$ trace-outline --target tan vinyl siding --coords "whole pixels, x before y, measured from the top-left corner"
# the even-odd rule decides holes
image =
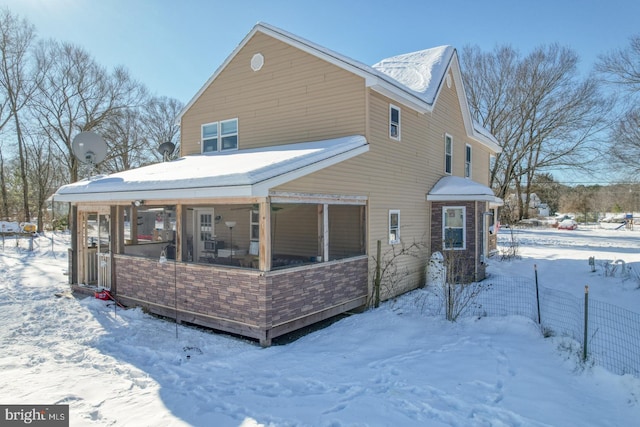
[[[405,275],[401,281],[385,291],[387,297],[400,293],[422,284],[424,280],[423,268],[429,255],[426,248],[431,239],[429,204],[424,200],[428,192],[444,173],[444,134],[449,133],[454,139],[453,175],[464,176],[465,144],[472,145],[472,175],[474,180],[487,185],[489,154],[487,148],[467,137],[455,84],[450,88],[444,87],[432,113],[422,114],[398,104],[376,92],[370,91],[368,95],[368,139],[370,143],[369,152],[308,176],[278,187],[278,191],[321,193],[333,194],[338,188],[340,193],[368,196],[368,252],[370,256],[376,253],[377,240],[382,240],[383,258],[388,257],[395,250],[388,243],[388,220],[389,210],[400,209],[400,233],[402,244],[407,246],[417,243],[420,247],[420,258],[402,257],[397,261],[398,271]],[[389,103],[401,108],[401,141],[396,141],[389,138]]]
[[[243,149],[298,142],[326,139],[356,134],[365,134],[365,88],[363,79],[305,52],[262,34],[258,33],[236,55],[183,116],[181,125],[182,139],[182,155],[200,153],[201,125],[227,119],[238,118],[238,148]],[[264,67],[258,71],[253,71],[250,66],[251,57],[256,53],[264,55]]]
[[[272,205],[272,218],[271,222],[272,230],[272,241],[274,258],[280,255],[299,256],[307,258],[318,255],[318,245],[317,228],[318,220],[317,205],[313,204],[281,204],[283,205]]]
[[[368,254],[375,254],[378,239],[382,241],[384,254],[394,250],[388,243],[388,214],[390,209],[399,209],[401,215],[400,234],[404,244],[409,245],[415,242],[426,245],[430,237],[429,232],[428,206],[424,196],[441,175],[441,171],[433,167],[434,144],[429,139],[427,116],[401,106],[401,141],[389,139],[389,99],[373,91],[369,95],[370,109],[369,137],[370,147],[369,152],[277,188],[278,191],[325,193],[330,194],[338,189],[340,193],[369,196],[368,213]],[[388,290],[387,297],[420,285],[423,279],[422,267],[424,263],[411,257],[405,257],[398,262],[399,271],[407,272],[408,276],[392,290]],[[427,258],[426,248],[422,249],[422,260]]]
[[[352,206],[334,205],[329,207],[328,211],[329,219],[329,259],[343,258],[350,256],[360,255],[364,252],[364,248],[360,245],[365,243],[361,241],[363,226],[364,216],[362,212],[363,206]]]
[[[453,139],[453,166],[452,175],[463,177],[465,164],[465,147],[468,143],[472,148],[472,180],[488,186],[489,151],[485,146],[468,137],[464,125],[462,113],[458,99],[458,94],[455,79],[451,78],[452,84],[450,89],[445,85],[439,95],[434,110],[430,116],[431,127],[435,132],[430,137],[439,138],[438,153],[434,158],[440,169],[440,173],[444,175],[444,133],[449,134]]]

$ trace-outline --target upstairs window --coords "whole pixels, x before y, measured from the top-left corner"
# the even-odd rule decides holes
[[[396,244],[400,242],[400,210],[389,210],[389,244]]]
[[[218,151],[218,123],[211,123],[213,124],[202,125],[202,152],[209,152]]]
[[[221,146],[220,150],[222,151],[226,150],[237,149],[238,145],[238,119],[233,119],[231,120],[223,121],[220,123],[221,131]]]
[[[400,110],[397,106],[390,105],[389,116],[389,135],[391,139],[400,140]]]
[[[238,119],[233,119],[206,124],[202,126],[202,131],[201,144],[203,153],[219,151],[233,150],[238,148]]]
[[[445,173],[450,175],[451,173],[452,175],[452,156],[453,150],[452,146],[453,142],[452,141],[452,137],[448,135],[445,135]]]
[[[472,162],[472,150],[471,146],[467,144],[466,146],[465,157],[465,178],[471,178],[471,174],[472,168],[471,170]]]

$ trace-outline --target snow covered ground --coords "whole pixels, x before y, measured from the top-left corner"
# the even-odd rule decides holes
[[[158,320],[138,310],[114,310],[114,306],[96,299],[53,295],[67,290],[66,236],[55,236],[55,245],[41,237],[32,253],[25,250],[28,244],[7,239],[0,253],[0,404],[70,404],[71,426],[509,426],[632,426],[640,420],[640,378],[615,375],[598,366],[583,366],[566,337],[543,338],[536,323],[522,316],[469,318],[453,323],[425,314],[420,289],[376,309],[344,319],[290,343],[264,349],[249,341]],[[492,260],[488,269],[490,276],[533,276],[533,265],[537,263],[540,285],[581,295],[588,284],[593,297],[640,313],[640,290],[634,278],[606,277],[600,261],[622,259],[640,271],[640,231],[579,230],[573,231],[549,229],[515,230],[521,259],[510,261]],[[587,259],[595,255],[598,270],[591,272]],[[500,231],[501,243],[510,238],[509,230]]]

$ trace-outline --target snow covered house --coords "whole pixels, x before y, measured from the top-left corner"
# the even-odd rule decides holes
[[[126,305],[139,305],[161,315],[257,339],[268,346],[274,337],[367,304],[372,294],[372,275],[378,240],[382,242],[382,254],[417,241],[422,249],[421,257],[401,257],[396,261],[403,278],[382,290],[385,299],[423,285],[426,262],[433,251],[453,249],[469,260],[469,278],[483,279],[492,211],[501,204],[488,187],[490,157],[500,149],[495,138],[472,121],[465,96],[456,50],[449,45],[393,57],[369,66],[267,24],[258,23],[180,113],[181,159],[85,180],[61,187],[54,196],[56,201],[71,202],[74,219],[69,278],[74,285],[107,287]]]

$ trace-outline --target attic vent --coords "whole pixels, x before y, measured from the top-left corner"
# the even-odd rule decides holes
[[[452,75],[448,74],[446,76],[446,83],[448,88],[451,88],[451,76]]]
[[[251,60],[251,69],[254,71],[258,71],[263,67],[264,63],[264,58],[262,54],[258,53],[257,53],[255,54],[254,54]]]

